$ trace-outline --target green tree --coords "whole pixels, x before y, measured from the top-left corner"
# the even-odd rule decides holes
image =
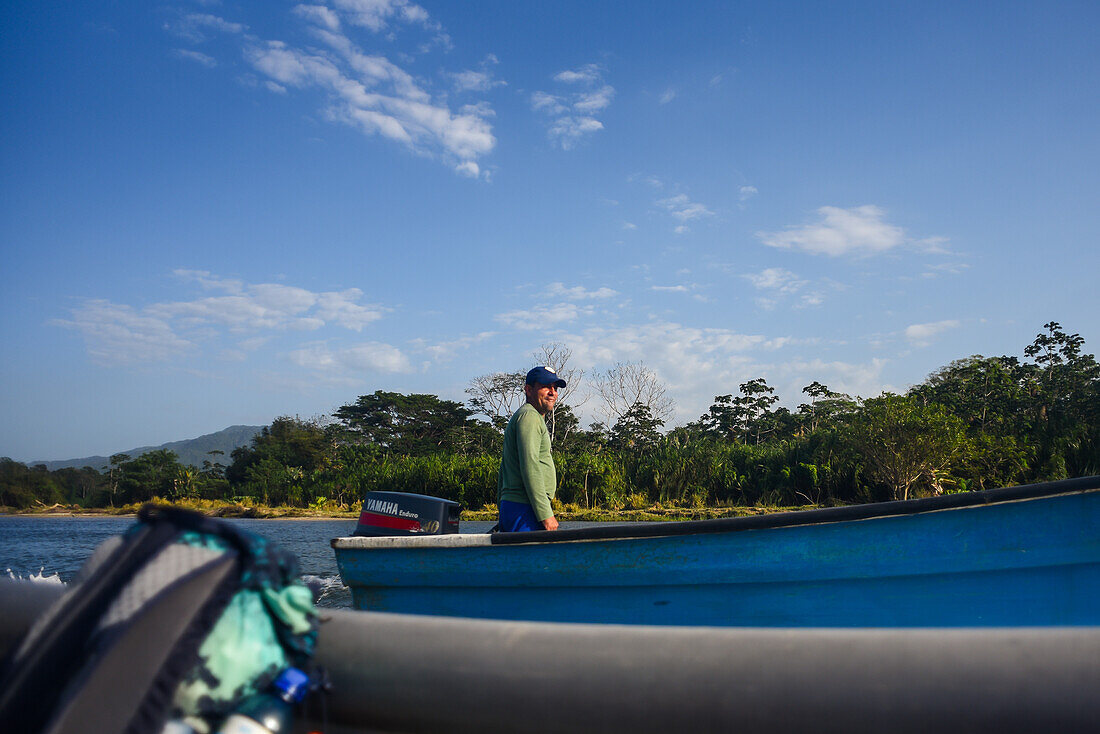
[[[333,414],[346,430],[346,437],[354,441],[374,444],[393,454],[420,456],[440,451],[455,450],[473,433],[481,442],[485,423],[471,420],[472,412],[461,404],[426,394],[403,394],[378,390],[373,394],[359,397],[356,402],[342,406]]]
[[[657,445],[661,439],[659,429],[665,422],[652,415],[649,406],[641,402],[636,402],[630,408],[616,423],[612,428],[609,443],[613,449],[637,451],[651,448]]]
[[[797,418],[799,423],[811,433],[816,431],[821,427],[834,424],[840,418],[853,412],[857,406],[850,396],[830,390],[827,386],[817,381],[802,388],[802,392],[810,396],[810,404],[800,404]]]
[[[743,383],[739,386],[740,396],[724,395],[717,395],[707,414],[700,418],[700,423],[705,431],[710,435],[732,441],[739,441],[747,443],[752,439],[758,444],[768,435],[776,431],[780,424],[770,407],[779,400],[773,388],[767,385],[765,378],[757,378]]]
[[[173,451],[162,449],[148,452],[135,459],[119,464],[120,474],[118,484],[118,493],[123,503],[133,503],[146,502],[156,497],[167,498],[173,496],[179,472],[183,468],[178,462],[178,457]]]
[[[911,389],[908,394],[925,404],[938,403],[967,423],[970,428],[979,435],[989,433],[1002,434],[1020,429],[1021,411],[1023,394],[1017,377],[1018,361],[1010,357],[987,358],[979,354],[963,359],[957,360],[931,374],[922,384]]]
[[[1040,447],[1039,463],[1041,474],[1054,480],[1099,464],[1095,428],[1097,384],[1100,379],[1100,368],[1093,355],[1083,353],[1084,339],[1077,334],[1068,334],[1054,321],[1044,324],[1045,333],[1040,333],[1024,351],[1033,363],[1021,365],[1019,371],[1029,405],[1029,412],[1035,423],[1035,437]]]
[[[502,433],[511,415],[525,401],[523,388],[526,372],[499,372],[479,376],[473,379],[465,391],[470,397],[469,404],[473,414],[482,414],[488,417],[494,428]]]
[[[866,471],[871,478],[887,487],[895,500],[941,491],[949,469],[967,443],[965,427],[961,420],[950,414],[940,404],[923,405],[911,397],[885,393],[881,396],[865,401],[854,422],[852,436],[856,447],[864,461]]]

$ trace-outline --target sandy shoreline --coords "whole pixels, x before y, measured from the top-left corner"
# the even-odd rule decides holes
[[[659,521],[670,522],[763,514],[812,509],[812,505],[797,507],[719,507],[697,508],[651,508],[639,510],[596,510],[576,512],[560,512],[557,516],[560,521],[613,522],[650,522]],[[359,510],[335,514],[301,514],[303,510],[291,509],[287,510],[267,508],[230,507],[211,510],[197,510],[210,517],[233,519],[322,521],[358,520]],[[67,509],[53,509],[45,511],[14,511],[10,510],[0,510],[0,517],[123,518],[134,518],[137,512],[123,511],[113,513],[100,510],[74,511]],[[498,518],[495,510],[462,511],[460,522],[495,522]]]

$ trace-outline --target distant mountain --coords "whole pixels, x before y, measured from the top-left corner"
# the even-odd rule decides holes
[[[253,437],[262,430],[263,426],[236,425],[217,432],[191,439],[166,443],[159,446],[147,446],[114,453],[125,453],[132,459],[149,452],[164,449],[171,450],[178,455],[180,464],[201,467],[204,460],[212,460],[216,458],[209,455],[208,451],[219,450],[224,452],[224,456],[216,457],[222,464],[229,465],[231,451],[240,446],[249,445]],[[105,456],[92,456],[67,460],[27,462],[27,466],[45,465],[50,471],[68,467],[79,468],[90,466],[100,471],[109,464],[109,458]]]

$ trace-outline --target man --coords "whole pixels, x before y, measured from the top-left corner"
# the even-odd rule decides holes
[[[556,530],[558,525],[551,506],[551,500],[556,494],[556,473],[551,455],[550,438],[544,417],[555,407],[559,389],[567,385],[549,367],[535,367],[527,373],[524,388],[526,401],[509,420],[504,433],[504,445],[498,481],[499,527],[501,531],[510,532],[541,530]]]

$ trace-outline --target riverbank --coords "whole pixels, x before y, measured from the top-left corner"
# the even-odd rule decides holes
[[[680,521],[758,515],[801,510],[816,509],[815,505],[792,506],[788,507],[772,506],[668,507],[655,505],[650,507],[633,509],[577,508],[573,506],[556,510],[556,516],[561,521],[608,522]],[[256,519],[353,520],[359,518],[359,507],[344,509],[331,507],[317,508],[274,507],[214,501],[185,500],[178,502],[157,502],[199,512],[211,517]],[[77,505],[58,505],[21,509],[0,507],[0,514],[43,517],[122,517],[135,515],[141,506],[136,504],[113,508],[84,508]],[[497,519],[496,508],[486,507],[474,510],[463,510],[459,520],[473,522],[491,522]]]

